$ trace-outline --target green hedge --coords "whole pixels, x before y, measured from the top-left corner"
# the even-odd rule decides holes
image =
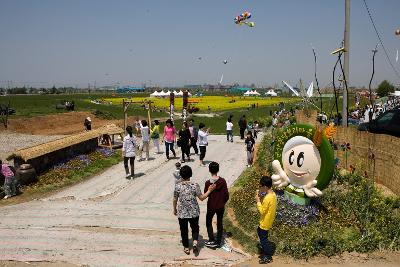
[[[305,216],[303,224],[291,227],[286,221],[277,219],[270,232],[270,240],[275,243],[277,253],[305,259],[318,255],[333,256],[347,251],[368,252],[376,250],[400,250],[400,197],[385,197],[377,190],[372,181],[358,174],[351,174],[344,177],[335,172],[334,178],[322,197],[313,201],[311,208],[318,210],[316,217],[311,219]],[[233,233],[233,238],[237,239],[248,251],[253,253],[257,251],[255,247],[257,243],[256,229],[258,225],[259,216],[255,206],[254,194],[257,188],[260,176],[270,170],[270,163],[272,159],[272,136],[266,135],[260,144],[254,168],[245,171],[234,186],[229,205],[233,210],[240,229],[227,222],[227,229]],[[293,217],[305,215],[294,205],[283,201],[278,196],[278,212],[285,212]]]

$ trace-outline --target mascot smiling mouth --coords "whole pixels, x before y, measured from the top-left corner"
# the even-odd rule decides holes
[[[295,176],[300,177],[301,177],[311,172],[309,170],[306,172],[300,172],[289,169]]]

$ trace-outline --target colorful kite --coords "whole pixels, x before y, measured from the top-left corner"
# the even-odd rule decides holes
[[[236,17],[235,16],[234,22],[238,25],[246,25],[250,27],[254,27],[255,25],[255,23],[253,22],[245,21],[251,18],[251,13],[247,11],[246,11],[240,15]]]

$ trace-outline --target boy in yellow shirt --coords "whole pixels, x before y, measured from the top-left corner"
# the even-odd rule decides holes
[[[272,262],[272,253],[269,247],[268,232],[271,228],[275,218],[277,202],[276,194],[272,189],[272,181],[271,177],[267,176],[263,176],[260,180],[260,185],[259,190],[256,190],[256,195],[255,197],[257,205],[257,208],[260,214],[260,219],[259,226],[257,230],[258,235],[260,240],[262,253],[259,262],[261,264],[266,264]]]

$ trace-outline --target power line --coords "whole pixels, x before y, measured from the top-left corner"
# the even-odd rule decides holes
[[[376,34],[377,34],[378,39],[383,49],[387,59],[390,65],[397,76],[400,80],[400,75],[399,73],[392,63],[389,56],[387,51],[385,47],[378,31],[375,24],[373,19],[369,8],[366,2],[366,0],[363,0],[365,6],[372,24]]]

